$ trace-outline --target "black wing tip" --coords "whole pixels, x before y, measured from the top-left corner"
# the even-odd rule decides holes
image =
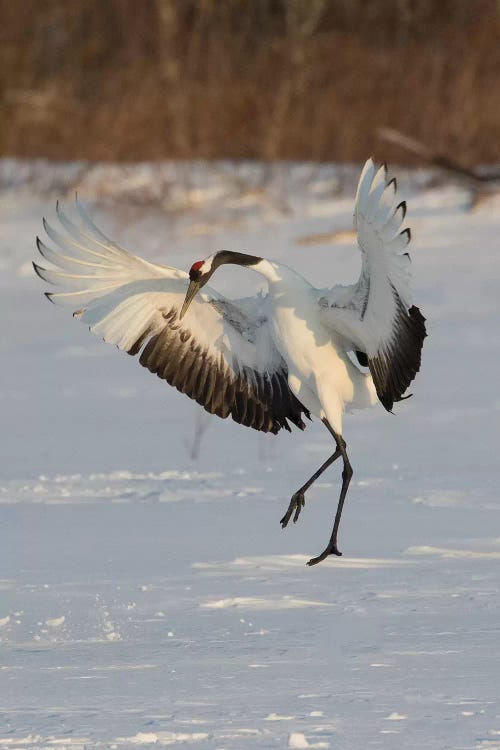
[[[37,262],[32,261],[32,265],[35,272],[38,277],[43,280],[46,281],[41,273],[47,269],[45,269],[36,263]]]
[[[59,220],[64,227],[64,217],[61,202],[58,198],[56,201],[56,213]],[[63,217],[61,220],[61,215],[63,215]]]
[[[378,397],[380,401],[384,407],[388,412],[393,413],[392,410],[394,402],[394,398],[393,400],[390,396],[384,395],[382,395]]]
[[[408,227],[401,232],[401,235],[406,235],[407,239],[407,245],[410,244],[412,237],[411,229]]]
[[[397,211],[401,209],[402,211],[402,219],[404,220],[406,216],[407,212],[407,204],[405,200],[402,200],[398,205],[396,209],[396,211]]]
[[[423,327],[424,336],[427,336],[426,326],[425,325],[426,319],[423,315],[418,307],[412,304],[408,311],[409,316],[418,324]]]
[[[53,293],[47,292],[44,293],[44,294],[47,299],[53,304],[55,304],[55,303],[52,299]]]
[[[378,398],[386,410],[391,412],[395,401],[396,402],[406,399],[403,395],[420,370],[421,364],[421,354],[424,340],[427,335],[424,317],[419,308],[414,305],[408,309],[404,307],[397,293],[395,297],[399,309],[399,313],[396,319],[397,337],[394,348],[384,355],[377,356],[369,360],[370,369],[377,391]]]

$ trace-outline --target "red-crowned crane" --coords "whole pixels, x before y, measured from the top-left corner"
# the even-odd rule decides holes
[[[74,224],[57,205],[57,214],[65,234],[55,230],[44,220],[45,233],[60,250],[51,249],[37,237],[39,253],[60,270],[49,270],[34,264],[36,273],[47,282],[64,287],[66,291],[46,294],[52,302],[68,303],[92,332],[132,355],[140,353],[140,363],[197,402],[209,412],[264,432],[278,433],[282,428],[290,430],[289,422],[304,429],[303,415],[321,418],[335,442],[335,452],[293,496],[281,523],[284,529],[292,516],[295,523],[304,505],[307,488],[338,458],[343,460],[342,484],[332,532],[324,552],[308,561],[311,566],[332,555],[340,555],[337,540],[342,510],[352,473],[342,429],[344,410],[381,403],[389,411],[403,395],[420,368],[422,344],[426,333],[424,317],[412,303],[410,287],[409,229],[400,230],[407,210],[404,201],[396,205],[396,179],[389,179],[385,165],[377,169],[372,160],[367,160],[359,181],[353,218],[363,261],[359,280],[354,285],[317,289],[287,265],[251,255],[223,250],[193,264],[189,273],[136,257],[105,237],[76,201],[81,221]],[[223,264],[243,265],[267,279],[268,295],[229,301],[206,284]]]

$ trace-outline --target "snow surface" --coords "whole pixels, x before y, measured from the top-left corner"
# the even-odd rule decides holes
[[[232,750],[275,748],[500,750],[500,470],[499,466],[500,374],[500,204],[492,199],[467,214],[467,194],[454,186],[428,187],[419,177],[401,171],[400,191],[408,197],[416,300],[429,320],[422,370],[412,389],[414,398],[397,405],[395,418],[379,407],[345,418],[345,435],[355,471],[339,539],[345,556],[308,569],[304,563],[327,543],[339,489],[340,469],[334,466],[309,494],[300,522],[283,531],[279,522],[292,493],[333,450],[328,432],[316,422],[303,433],[264,436],[216,418],[201,418],[199,408],[120,353],[93,338],[63,310],[47,304],[30,265],[43,214],[52,215],[55,203],[45,190],[35,195],[22,176],[27,169],[8,161],[0,171],[0,296],[2,449],[0,463],[0,748],[118,748],[178,746]],[[196,168],[202,176],[193,188],[177,191],[164,211],[118,200],[94,211],[99,224],[123,244],[145,256],[185,268],[216,249],[231,248],[286,260],[318,284],[354,281],[360,264],[350,233],[356,168],[339,195],[336,168],[313,169],[307,165],[275,174],[260,192],[250,171],[246,187],[228,170]],[[127,195],[148,183],[147,172],[105,172],[81,193],[92,203],[115,183]],[[261,283],[246,269],[224,269],[216,279],[221,290],[239,295]],[[38,187],[47,185],[42,167],[37,167]]]

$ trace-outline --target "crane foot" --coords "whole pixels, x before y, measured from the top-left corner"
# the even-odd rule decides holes
[[[336,543],[330,543],[327,547],[319,556],[315,557],[308,561],[307,565],[310,566],[316,565],[324,560],[330,555],[342,556],[342,552],[339,551]]]
[[[300,515],[302,509],[305,505],[305,498],[304,493],[299,489],[292,497],[287,511],[283,517],[280,522],[283,529],[287,526],[292,515],[294,513],[293,522],[296,523]]]

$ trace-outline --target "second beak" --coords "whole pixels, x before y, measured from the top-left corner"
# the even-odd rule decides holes
[[[189,306],[200,289],[202,285],[197,281],[191,281],[188,288],[184,302],[182,306],[180,314],[179,319],[183,318]]]

